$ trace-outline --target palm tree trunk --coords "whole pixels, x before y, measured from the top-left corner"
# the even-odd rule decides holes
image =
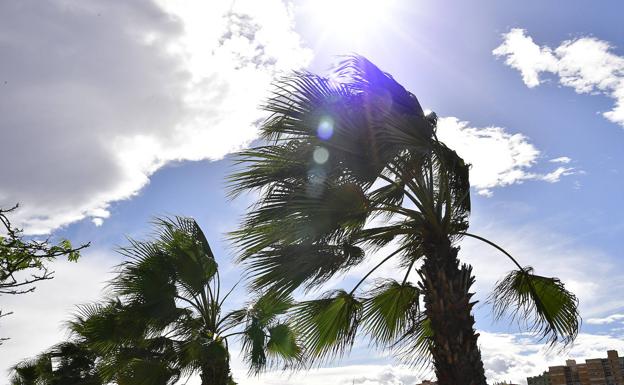
[[[424,292],[425,310],[426,315],[430,321],[433,334],[433,340],[430,348],[434,361],[434,367],[439,385],[487,385],[480,351],[477,344],[478,335],[474,329],[474,318],[471,313],[474,303],[469,302],[473,294],[469,290],[474,281],[469,264],[460,266],[457,258],[458,248],[452,246],[448,239],[440,242],[430,243],[431,247],[426,253],[426,258],[421,271],[421,275]]]
[[[203,365],[200,376],[201,380],[201,385],[230,385],[234,384],[230,374],[230,370],[228,362],[222,363],[220,362],[215,365]]]

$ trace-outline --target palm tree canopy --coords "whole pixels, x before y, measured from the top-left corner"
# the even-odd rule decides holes
[[[241,339],[245,358],[252,373],[258,373],[270,366],[293,365],[299,361],[301,352],[291,326],[282,316],[293,304],[288,296],[262,295],[242,309],[222,312],[230,292],[222,294],[217,262],[207,240],[198,224],[192,218],[176,217],[155,220],[155,233],[152,239],[145,241],[128,240],[130,245],[119,250],[127,259],[118,266],[118,274],[109,283],[109,297],[101,302],[80,306],[73,320],[68,323],[72,337],[71,341],[86,349],[94,358],[95,371],[103,383],[113,382],[122,385],[158,384],[168,385],[195,373],[200,374],[203,383],[218,384],[234,384],[230,375],[228,341],[234,338]],[[17,366],[24,374],[19,378],[30,378],[32,365],[27,362]],[[227,375],[229,383],[214,379],[219,373]],[[40,371],[33,374],[37,378],[41,377]]]
[[[470,209],[469,164],[436,138],[436,114],[425,115],[416,97],[362,56],[346,57],[329,78],[305,72],[297,72],[276,82],[274,93],[263,108],[270,114],[259,130],[265,144],[237,153],[240,168],[229,177],[231,197],[247,191],[256,191],[261,197],[245,216],[240,229],[230,234],[241,251],[239,260],[249,272],[251,289],[291,293],[296,289],[312,290],[320,288],[327,280],[364,262],[367,255],[387,245],[394,250],[377,267],[389,260],[396,260],[405,272],[405,279],[383,281],[363,292],[359,287],[370,273],[350,291],[338,290],[295,306],[294,314],[298,330],[306,341],[306,355],[314,360],[347,352],[361,328],[376,344],[406,352],[425,352],[432,331],[419,306],[422,285],[408,281],[408,274],[426,254],[433,255],[434,244],[453,244],[467,234]],[[578,330],[577,300],[557,281],[542,280],[518,265],[519,272],[504,279],[494,293],[496,314],[501,314],[518,303],[522,309],[521,317],[535,316],[534,328],[550,341],[572,341]]]

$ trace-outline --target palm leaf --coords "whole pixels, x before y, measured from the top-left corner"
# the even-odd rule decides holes
[[[253,275],[252,288],[257,289],[266,289],[290,292],[303,284],[308,290],[324,283],[335,274],[342,270],[346,270],[361,262],[364,255],[363,251],[358,247],[347,244],[339,245],[317,244],[297,244],[282,246],[276,246],[271,249],[264,250],[256,255],[252,260],[247,263],[248,271]]]
[[[433,338],[433,329],[430,321],[426,316],[424,312],[418,312],[410,315],[409,325],[406,331],[392,344],[391,348],[395,357],[405,364],[414,367],[420,367],[424,369],[433,362],[430,349]]]
[[[419,306],[420,290],[408,282],[400,283],[394,280],[387,280],[382,282],[366,294],[366,300],[364,301],[362,323],[375,342],[380,345],[386,347],[392,344],[398,336],[406,332],[414,315],[419,312]]]
[[[508,275],[498,282],[490,298],[493,305],[495,317],[499,319],[509,313],[512,319],[526,324],[529,329],[548,341],[551,345],[559,341],[567,345],[573,341],[578,334],[579,326],[578,300],[574,294],[566,290],[563,284],[559,279],[545,277],[533,274],[533,270],[530,266],[520,270],[512,271]]]
[[[296,334],[291,326],[286,323],[280,323],[268,329],[269,337],[266,348],[269,355],[279,359],[284,360],[288,365],[301,359],[301,349],[297,340]]]
[[[353,345],[362,314],[362,303],[351,294],[340,290],[329,294],[320,299],[302,302],[293,309],[293,324],[297,333],[302,340],[304,348],[304,356],[312,362],[325,358],[329,358],[346,353]]]

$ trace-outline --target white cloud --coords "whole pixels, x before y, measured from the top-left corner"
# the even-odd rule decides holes
[[[551,49],[547,47],[539,47],[530,36],[526,36],[523,29],[512,29],[510,32],[504,35],[505,39],[504,43],[492,51],[495,56],[506,56],[505,63],[521,72],[523,80],[527,86],[531,88],[540,84],[539,73],[546,71],[555,71],[557,67],[557,60],[554,56]]]
[[[288,385],[292,384],[305,385],[324,385],[328,384],[337,385],[412,385],[420,382],[423,375],[416,369],[406,367],[397,365],[376,365],[357,365],[339,366],[331,368],[320,368],[293,373],[287,372],[273,372],[265,373],[260,376],[255,378],[235,377],[240,385]]]
[[[571,158],[564,156],[555,158],[549,160],[549,162],[567,164],[571,162]]]
[[[147,1],[101,2],[29,1],[0,3],[0,49],[4,54],[0,66],[0,130],[4,144],[0,162],[12,166],[1,169],[0,205],[23,204],[16,221],[30,233],[43,233],[89,216],[97,226],[108,216],[109,203],[134,196],[148,182],[151,174],[168,162],[179,160],[217,159],[251,141],[256,135],[255,124],[263,115],[257,108],[275,74],[307,65],[311,55],[293,29],[293,20],[289,6],[280,0],[207,2],[185,1],[154,3]]]
[[[590,324],[598,325],[609,324],[619,321],[624,320],[624,314],[613,314],[603,318],[591,318],[586,320],[587,323]]]
[[[573,174],[573,169],[561,167],[547,174],[536,173],[529,171],[537,162],[541,152],[530,142],[527,137],[519,133],[511,134],[501,127],[490,127],[480,128],[470,127],[468,122],[461,121],[454,117],[445,117],[438,120],[438,137],[473,166],[470,175],[471,185],[475,187],[480,195],[488,197],[493,195],[492,188],[510,185],[528,180],[541,180],[549,182],[558,182],[561,176]]]
[[[526,377],[538,375],[547,370],[548,366],[565,365],[565,359],[576,359],[579,364],[590,358],[606,358],[606,351],[614,349],[622,353],[624,349],[624,342],[619,335],[604,335],[581,333],[573,345],[564,351],[551,350],[545,349],[544,345],[525,335],[520,334],[493,333],[481,331],[479,341],[481,348],[486,374],[490,383],[497,381],[510,381],[514,383],[526,384]]]
[[[558,168],[551,172],[543,175],[538,175],[538,179],[551,183],[555,183],[559,181],[562,176],[566,176],[575,174],[574,168],[564,167],[558,167]]]
[[[516,28],[503,35],[504,41],[500,46],[493,50],[494,56],[505,57],[505,63],[521,72],[525,84],[531,88],[537,86],[542,82],[539,76],[543,71],[559,76],[559,81],[563,86],[572,87],[577,93],[604,94],[614,99],[615,105],[612,110],[602,113],[607,119],[624,127],[624,56],[618,56],[612,52],[613,46],[609,43],[593,37],[583,37],[565,41],[554,49],[536,44],[525,30]]]

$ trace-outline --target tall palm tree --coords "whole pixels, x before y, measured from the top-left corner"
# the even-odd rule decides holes
[[[230,370],[229,340],[240,337],[245,358],[252,373],[257,373],[272,364],[295,364],[299,358],[300,350],[290,325],[281,316],[292,306],[289,296],[269,294],[260,297],[244,308],[224,313],[222,309],[231,291],[222,294],[217,263],[203,232],[193,219],[178,217],[173,219],[157,219],[155,239],[147,241],[130,240],[130,246],[121,249],[121,253],[128,259],[119,266],[118,274],[110,283],[110,297],[105,301],[80,307],[77,315],[69,324],[73,340],[89,349],[95,356],[96,371],[104,383],[115,383],[120,385],[155,384],[167,385],[175,383],[182,377],[199,374],[202,385],[234,385]]]
[[[299,288],[306,290],[319,289],[331,278],[368,260],[382,248],[393,250],[352,288],[329,292],[319,298],[300,303],[293,313],[299,333],[305,342],[305,354],[313,363],[347,352],[359,333],[365,333],[379,346],[394,349],[411,363],[418,364],[430,357],[440,385],[480,385],[486,382],[474,324],[471,287],[474,282],[471,266],[459,263],[457,242],[467,236],[493,243],[467,232],[470,209],[469,167],[460,157],[436,138],[436,114],[425,115],[415,96],[363,57],[353,56],[345,59],[328,78],[305,72],[298,72],[277,82],[274,93],[263,108],[270,114],[261,127],[261,138],[267,143],[238,153],[239,169],[230,176],[230,193],[234,196],[246,191],[257,191],[260,195],[258,203],[250,208],[240,229],[230,234],[242,251],[240,259],[251,276],[251,289],[290,293]],[[494,310],[498,317],[510,312],[550,341],[572,341],[577,334],[579,322],[576,297],[566,290],[558,279],[535,275],[531,268],[521,266],[512,257],[517,269],[500,281],[492,296]],[[364,284],[375,269],[390,261],[398,261],[403,279],[378,281],[366,290]],[[409,279],[411,272],[416,272],[416,283]]]

